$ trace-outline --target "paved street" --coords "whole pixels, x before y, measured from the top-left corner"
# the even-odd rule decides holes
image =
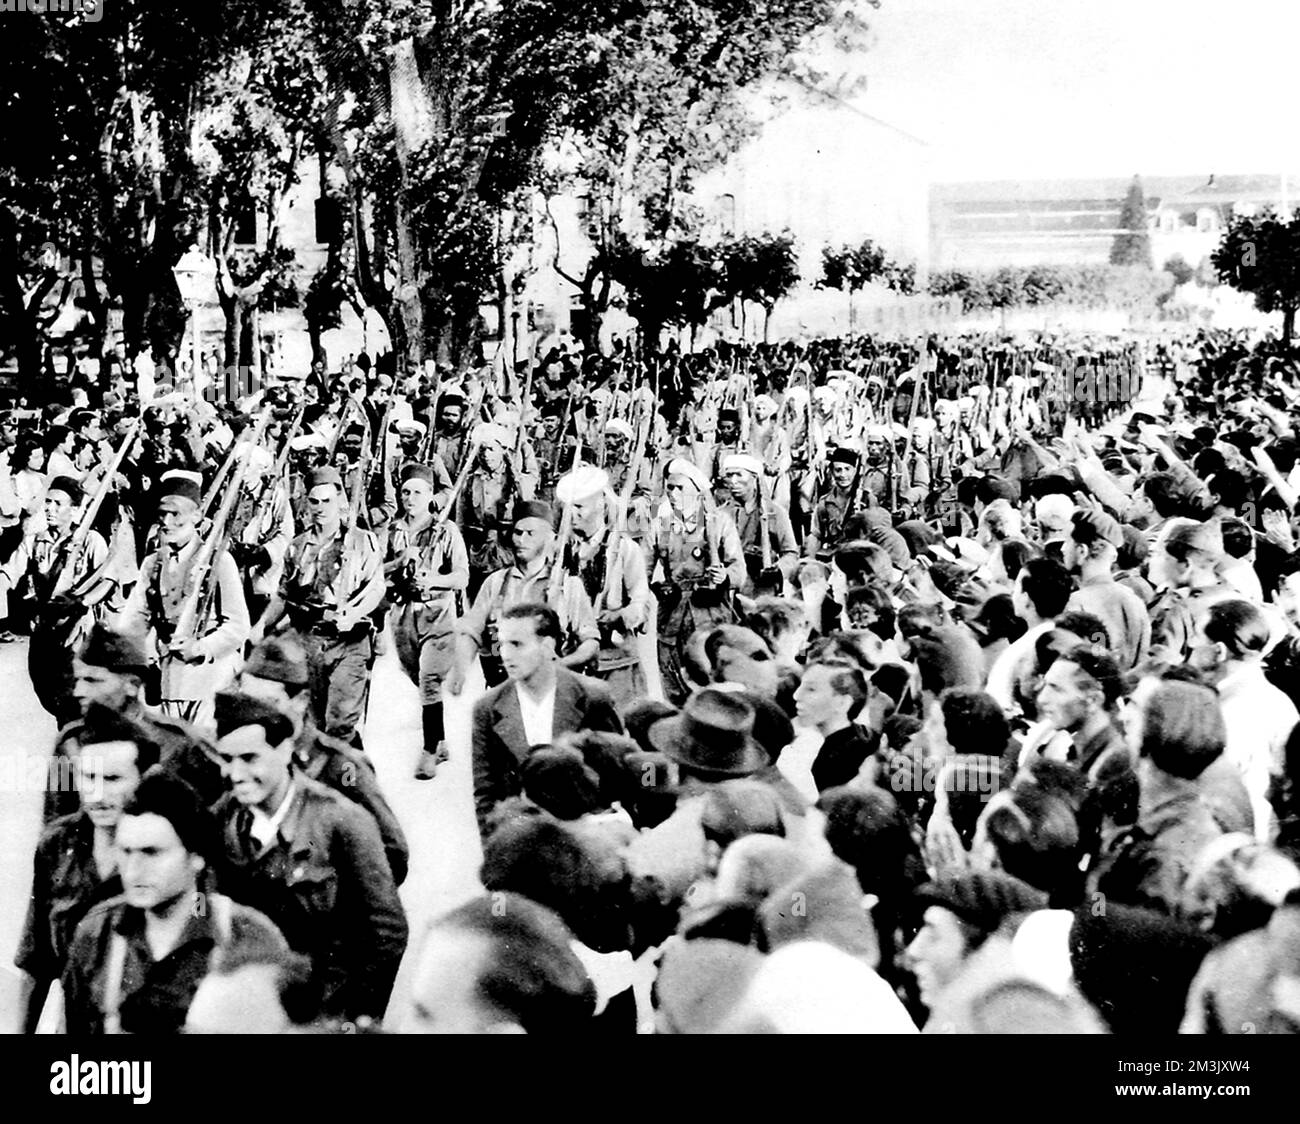
[[[415,781],[412,774],[420,743],[420,715],[416,688],[406,680],[391,649],[376,665],[365,742],[377,768],[382,786],[403,826],[411,848],[411,869],[402,891],[415,944],[428,918],[453,907],[475,893],[480,852],[471,801],[468,732],[469,703],[482,690],[481,678],[475,673],[460,700],[453,700],[446,711],[452,759],[433,781]],[[0,1026],[7,1030],[15,1025],[19,977],[11,962],[23,924],[30,887],[32,854],[40,831],[41,792],[37,784],[25,784],[33,763],[48,753],[55,731],[54,722],[40,707],[32,693],[26,667],[26,642],[0,645],[0,966]],[[395,1004],[404,992],[410,968],[409,954],[396,983]]]

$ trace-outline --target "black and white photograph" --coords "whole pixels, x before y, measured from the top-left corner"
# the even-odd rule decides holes
[[[530,1034],[556,1046],[640,1035],[877,1035],[876,1066],[905,1066],[977,1036],[1021,1036],[986,1056],[1032,1058],[1044,1034],[1105,1039],[1056,1076],[1112,1102],[1243,1099],[1273,1071],[1248,1051],[1300,1030],[1300,168],[1291,115],[1300,9],[1258,0],[596,0],[0,0],[0,1027],[31,1054],[36,1091],[150,1103],[150,1080],[273,1034],[367,1060],[402,1052],[404,1035]]]

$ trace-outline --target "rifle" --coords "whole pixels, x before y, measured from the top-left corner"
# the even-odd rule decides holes
[[[238,435],[232,436],[230,448],[217,474],[202,499],[200,506],[200,519],[206,518],[216,497],[240,456]]]
[[[350,490],[347,515],[344,530],[342,560],[336,587],[341,590],[346,590],[352,581],[351,558],[347,551],[347,542],[357,529],[361,508],[368,490],[370,470],[375,457],[368,417],[364,415],[366,428],[362,445],[363,454]]]
[[[628,473],[619,497],[615,523],[610,532],[606,548],[604,583],[596,601],[595,610],[597,618],[603,610],[611,591],[622,589],[623,573],[619,557],[621,550],[621,541],[626,533],[629,507],[641,466],[656,410],[652,409],[648,416],[643,416],[637,435],[637,442],[629,464]]]
[[[441,382],[433,400],[433,408],[429,416],[428,427],[418,449],[417,463],[427,464],[430,458],[430,454],[435,437],[438,413],[438,409],[442,395]]]
[[[572,504],[565,504],[559,528],[556,535],[555,547],[548,580],[546,600],[548,604],[564,617],[561,610],[567,563],[568,546],[572,528]]]
[[[94,495],[84,505],[78,517],[78,524],[71,538],[64,562],[53,587],[53,597],[73,592],[76,559],[80,556],[102,506],[113,486],[113,480],[142,431],[143,416],[134,422],[108,465]],[[92,588],[103,574],[103,566],[80,585],[79,592]]]
[[[192,562],[190,575],[191,589],[183,604],[176,623],[165,641],[172,650],[197,639],[199,631],[208,617],[217,587],[210,579],[214,563],[224,547],[230,514],[239,495],[248,469],[248,458],[243,458],[230,485],[226,488],[209,532]],[[257,444],[270,420],[272,410],[268,407],[259,419],[253,435],[253,444]]]

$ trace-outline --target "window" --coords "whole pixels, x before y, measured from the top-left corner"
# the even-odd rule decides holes
[[[314,236],[317,243],[329,245],[338,240],[342,232],[341,211],[338,201],[327,196],[322,196],[314,201]]]
[[[717,220],[724,233],[731,234],[736,232],[736,200],[734,194],[727,193],[718,196],[715,204]]]
[[[1199,211],[1197,215],[1197,228],[1200,233],[1215,233],[1219,226],[1217,213],[1213,210],[1208,208],[1204,208]]]

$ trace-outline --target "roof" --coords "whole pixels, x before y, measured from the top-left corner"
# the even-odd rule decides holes
[[[935,183],[931,188],[932,203],[955,205],[985,203],[1030,203],[1047,204],[1077,201],[1094,204],[1124,199],[1132,181],[1130,176],[1109,178],[982,181]],[[1283,197],[1283,175],[1278,173],[1220,175],[1144,176],[1140,180],[1149,206],[1211,204],[1244,201],[1269,202]],[[1300,187],[1300,173],[1290,177],[1288,194],[1294,194]]]

